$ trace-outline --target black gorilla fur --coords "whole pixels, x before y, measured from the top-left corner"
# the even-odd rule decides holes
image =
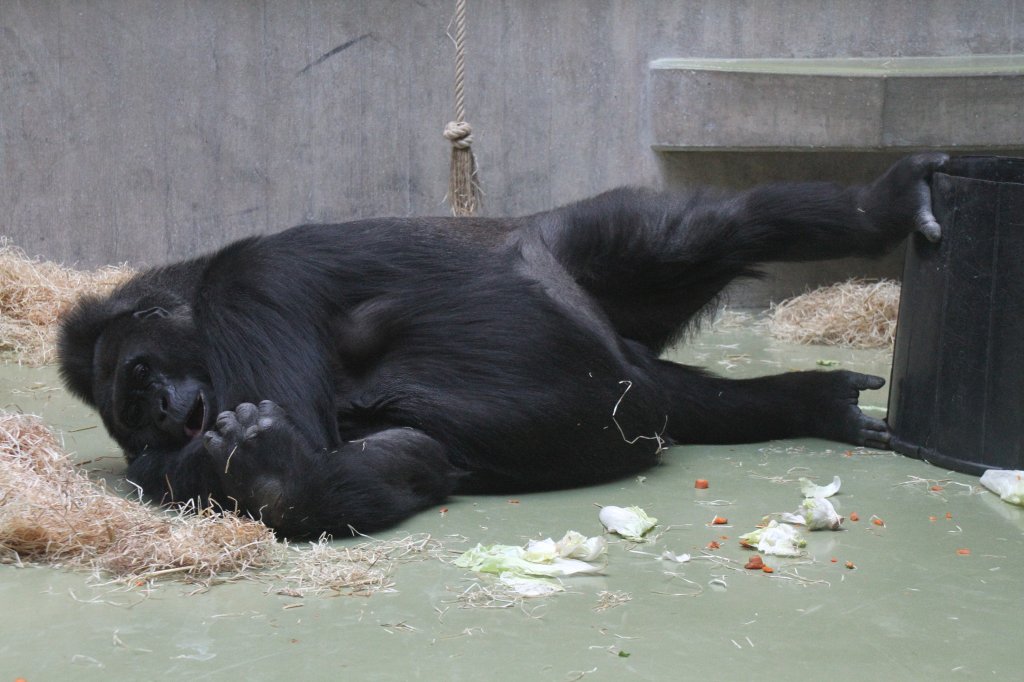
[[[927,182],[947,157],[931,153],[906,158],[869,186],[845,188],[827,183],[774,184],[735,194],[671,194],[624,188],[548,212],[516,219],[385,219],[297,227],[275,235],[245,239],[210,255],[140,273],[108,296],[85,298],[63,320],[59,344],[63,379],[74,394],[95,407],[130,462],[126,476],[159,502],[197,500],[241,508],[290,536],[374,531],[399,521],[455,492],[534,490],[598,483],[640,472],[656,463],[663,444],[741,442],[807,435],[882,447],[889,441],[886,423],[866,416],[857,408],[858,391],[882,386],[884,380],[850,372],[798,372],[747,380],[726,380],[658,357],[735,277],[755,276],[757,263],[882,254],[916,228],[937,239]]]

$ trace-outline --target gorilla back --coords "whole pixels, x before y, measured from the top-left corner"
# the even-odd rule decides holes
[[[237,506],[290,536],[376,531],[456,492],[536,490],[594,483],[633,474],[654,464],[667,444],[745,442],[784,437],[816,436],[881,447],[889,441],[886,423],[866,417],[857,407],[858,391],[882,386],[882,379],[848,372],[804,372],[733,381],[659,359],[659,354],[737,277],[755,275],[760,262],[881,254],[917,228],[938,239],[938,227],[930,213],[929,178],[946,157],[922,154],[902,160],[871,185],[846,188],[824,183],[776,184],[734,194],[668,194],[625,188],[542,214],[512,219],[385,219],[292,228],[279,234],[242,240],[208,256],[142,272],[106,297],[85,297],[63,318],[59,343],[62,375],[70,391],[98,409],[106,427],[126,452],[129,478],[154,500]]]

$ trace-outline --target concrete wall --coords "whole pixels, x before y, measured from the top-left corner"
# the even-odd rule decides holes
[[[453,47],[446,35],[454,0],[256,2],[252,0],[0,0],[0,232],[31,253],[85,266],[124,261],[141,265],[187,256],[238,237],[307,221],[334,221],[367,216],[444,213],[449,148],[440,131],[452,115]],[[867,178],[888,162],[890,155],[659,153],[651,150],[647,88],[649,61],[664,57],[813,57],[1011,54],[1024,51],[1024,0],[766,0],[732,1],[470,0],[467,93],[468,120],[473,124],[487,215],[509,215],[540,210],[623,183],[722,182],[736,186],[782,177]],[[800,274],[743,299],[749,303],[800,285]],[[848,264],[827,278],[861,269]]]

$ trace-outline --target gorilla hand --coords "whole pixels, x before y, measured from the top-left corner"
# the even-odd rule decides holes
[[[863,189],[859,198],[858,210],[865,212],[876,227],[897,240],[901,239],[911,230],[919,231],[932,242],[939,241],[942,231],[931,210],[931,177],[934,172],[942,169],[949,159],[948,155],[941,153],[924,153],[906,157],[897,162],[875,181]]]

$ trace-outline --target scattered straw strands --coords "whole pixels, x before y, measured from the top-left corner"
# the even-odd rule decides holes
[[[633,600],[632,594],[624,591],[599,591],[597,594],[597,604],[591,609],[596,613],[600,613],[605,611],[622,605]]]
[[[518,608],[529,617],[538,618],[543,605],[533,608],[527,608],[527,599],[532,599],[525,596],[514,588],[493,579],[484,580],[470,580],[468,586],[461,589],[451,586],[447,587],[448,592],[456,594],[455,598],[444,602],[450,604],[455,603],[459,609],[499,609]]]
[[[20,249],[10,244],[6,238],[0,238],[0,352],[9,352],[17,356],[18,361],[30,365],[42,365],[55,361],[56,320],[81,295],[87,293],[104,293],[129,277],[133,271],[126,266],[108,267],[92,271],[80,271],[53,263],[30,258]]]
[[[858,348],[890,348],[894,342],[900,292],[900,284],[891,280],[869,281],[852,279],[845,282],[818,289],[773,305],[770,312],[769,329],[773,336],[782,340],[804,344],[834,345]]]
[[[7,561],[20,560],[57,564],[112,574],[116,579],[141,580],[172,574],[200,582],[225,574],[240,574],[275,563],[279,548],[271,531],[261,523],[231,515],[167,513],[112,494],[77,470],[39,418],[0,412],[0,552]]]
[[[368,595],[395,587],[390,574],[399,563],[441,558],[446,551],[440,542],[424,534],[389,540],[370,540],[354,546],[335,546],[325,539],[307,546],[291,547],[277,542],[272,531],[258,521],[229,514],[169,512],[114,495],[74,466],[39,418],[0,411],[0,563],[30,562],[90,570],[130,585],[159,578],[172,578],[209,585],[217,581],[245,578],[284,584],[275,593],[299,597],[325,594]]]
[[[390,575],[397,564],[428,559],[441,559],[446,552],[441,542],[426,534],[418,534],[394,540],[372,540],[353,546],[334,546],[325,538],[304,548],[294,547],[288,574],[280,577],[288,587],[278,590],[279,594],[290,596],[320,595],[330,593],[352,596],[367,596],[382,591],[393,591],[395,585]]]

